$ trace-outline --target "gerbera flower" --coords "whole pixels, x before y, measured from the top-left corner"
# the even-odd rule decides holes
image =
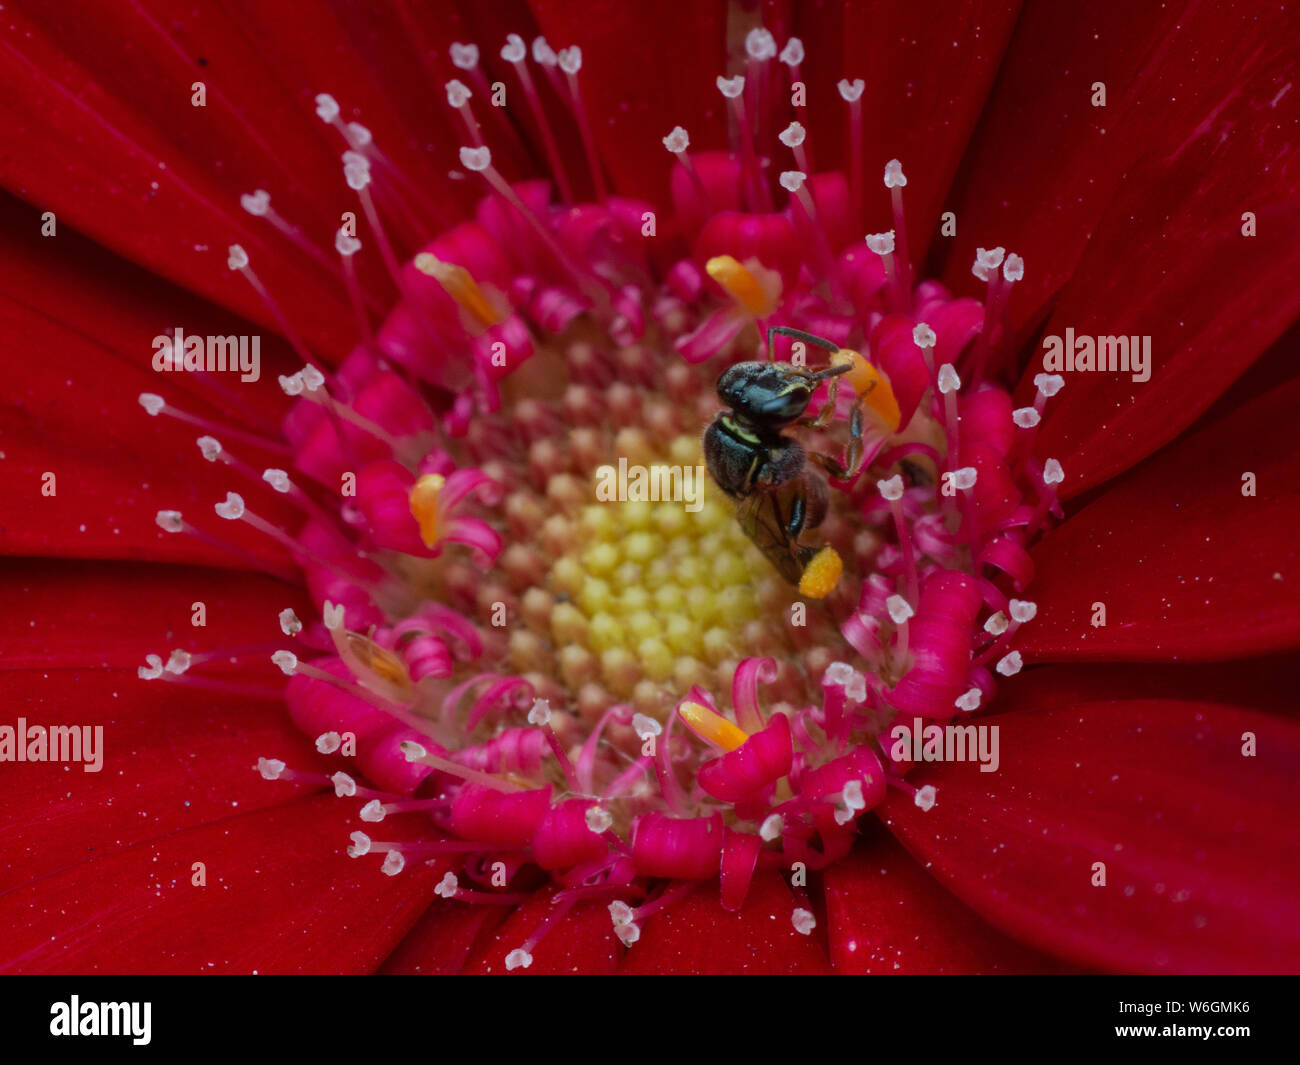
[[[103,27],[41,9],[9,11],[1,63],[13,133],[4,161],[15,427],[7,436],[10,686],[20,726],[103,725],[102,772],[31,759],[4,765],[6,967],[31,971],[696,971],[1287,970],[1300,958],[1290,825],[1300,736],[1287,713],[1300,625],[1294,593],[1297,452],[1289,436],[1297,291],[1292,15],[1193,10],[1106,13],[971,6],[693,8],[689,27],[658,5],[530,5],[498,18],[461,8],[250,12],[144,6],[112,19],[118,53],[102,53]],[[1148,335],[1150,374],[1045,370],[1039,338]],[[996,760],[930,763],[894,726],[956,723],[1000,731]],[[595,482],[619,465],[678,470],[678,498],[603,501]],[[729,483],[698,441],[719,410],[718,375],[748,360],[720,390],[734,444],[754,447],[754,466]],[[182,339],[259,335],[261,364],[223,372]],[[800,399],[758,429],[744,417],[750,387]],[[689,473],[709,462],[716,478],[689,507]]]

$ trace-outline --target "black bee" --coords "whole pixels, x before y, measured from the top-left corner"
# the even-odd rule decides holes
[[[861,405],[854,406],[846,465],[829,456],[807,450],[782,431],[796,424],[813,428],[825,426],[834,414],[840,376],[851,368],[849,362],[819,370],[773,361],[775,333],[801,340],[833,353],[841,350],[829,340],[779,326],[768,331],[769,360],[734,363],[720,375],[715,389],[728,409],[720,411],[703,433],[703,454],[711,475],[720,488],[737,502],[737,520],[745,532],[789,583],[798,585],[806,567],[821,547],[799,544],[800,534],[818,527],[826,516],[829,496],[826,481],[806,461],[811,458],[838,480],[851,480],[859,471],[863,455]],[[815,419],[802,418],[815,392],[823,381],[830,381],[829,397]]]

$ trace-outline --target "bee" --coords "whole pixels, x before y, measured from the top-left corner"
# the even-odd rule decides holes
[[[715,390],[727,409],[721,410],[703,433],[703,456],[714,482],[737,503],[737,522],[785,580],[811,595],[826,595],[838,579],[840,561],[831,548],[800,543],[800,536],[820,526],[828,511],[829,493],[825,479],[807,460],[812,460],[837,480],[851,480],[860,470],[863,456],[861,404],[855,404],[850,421],[850,438],[845,462],[807,449],[784,431],[795,425],[821,429],[834,414],[840,378],[852,368],[848,361],[819,370],[774,361],[775,335],[784,335],[836,354],[840,349],[830,341],[796,330],[776,326],[768,331],[769,361],[738,362],[725,370],[718,379]],[[820,592],[809,590],[804,579],[813,558],[828,553],[834,556],[835,571],[829,587]],[[803,417],[814,394],[822,382],[829,382],[829,397],[815,418]]]

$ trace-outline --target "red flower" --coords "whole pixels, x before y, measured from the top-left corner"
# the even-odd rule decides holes
[[[489,17],[472,4],[431,12],[363,5],[243,11],[155,3],[100,21],[28,4],[8,9],[0,68],[11,141],[2,157],[10,383],[3,461],[6,495],[8,725],[103,725],[103,769],[4,761],[0,919],[10,930],[0,967],[25,971],[499,971],[526,943],[531,971],[1295,970],[1300,964],[1292,776],[1300,761],[1294,706],[1299,452],[1290,436],[1300,270],[1291,14],[1174,8],[1099,12],[980,3],[872,8],[772,4],[763,15],[776,47],[798,36],[807,55],[726,57],[726,4],[693,5],[689,24],[661,5],[532,2]],[[626,827],[511,781],[546,760],[585,780],[579,746],[621,670],[652,680],[659,635],[638,636],[639,661],[604,656],[657,608],[562,613],[519,589],[562,586],[575,561],[527,485],[545,479],[557,513],[574,501],[556,441],[606,462],[583,418],[609,410],[687,436],[711,378],[755,339],[754,323],[796,325],[867,353],[845,376],[883,425],[934,424],[913,455],[962,454],[973,494],[945,527],[921,477],[907,499],[837,490],[825,533],[879,576],[839,617],[845,641],[752,669],[772,690],[733,696],[734,724],[715,712],[738,657],[721,625],[682,630],[701,675],[670,675],[691,729],[720,748],[698,783],[729,812],[686,822],[653,811],[599,872],[627,895],[583,891],[512,856],[509,887],[448,877],[472,838],[554,869],[598,859],[581,827],[626,838]],[[1000,766],[881,764],[859,725],[865,706],[955,716],[954,694],[1002,730]],[[557,706],[461,749],[372,714],[427,682],[457,723],[462,707],[493,721],[530,686]],[[1152,337],[1151,376],[1076,372],[1048,399],[1038,338],[1066,332]],[[187,336],[262,334],[265,381],[157,371],[149,341],[181,326]],[[545,351],[588,313],[620,353],[658,329],[685,357],[603,359],[594,342],[565,348],[573,391],[556,397]],[[539,111],[499,47],[509,32],[582,47],[529,69]],[[557,646],[465,620],[498,601],[543,614]],[[326,784],[383,817],[385,868],[343,854],[358,814]],[[754,620],[745,647],[764,655],[777,637],[756,600],[716,596],[699,609]],[[680,120],[699,150],[726,143],[729,108],[738,150],[669,169],[662,136]],[[745,825],[778,808],[812,827],[777,851]],[[398,581],[384,551],[403,552],[452,600],[440,608]],[[989,259],[988,312],[951,293],[985,295],[967,273],[978,246],[1000,242],[1022,260]],[[959,446],[938,368],[1011,387],[961,393]],[[874,177],[893,158],[907,165],[905,230]],[[740,554],[716,539],[683,570],[688,591]],[[356,773],[326,778],[340,766],[332,733],[337,712],[357,735]],[[792,895],[785,860],[797,845],[828,866]],[[792,113],[806,126],[808,164],[775,135]],[[289,707],[266,661],[291,641]],[[720,72],[749,74],[749,90],[727,105],[713,82]],[[639,737],[616,715],[610,741],[635,761]],[[357,472],[357,493],[336,528],[338,479]],[[586,651],[544,671],[582,621]],[[463,81],[491,163],[457,111]],[[528,447],[511,451],[495,412],[504,406]],[[1035,543],[1059,486],[1066,519]],[[912,341],[917,321],[933,326],[932,366]],[[642,206],[654,211],[661,241],[644,254]],[[846,106],[834,83],[862,75],[866,92]],[[919,554],[952,561],[918,573],[908,560],[909,533]],[[806,83],[807,108],[784,107],[790,79]],[[667,755],[657,763],[665,794],[682,785]],[[512,674],[459,672],[494,655]],[[826,737],[827,758],[809,759],[808,728]],[[550,212],[542,172],[571,210]],[[311,624],[327,600],[348,622]],[[826,674],[823,706],[801,685]],[[817,288],[831,277],[849,315]]]

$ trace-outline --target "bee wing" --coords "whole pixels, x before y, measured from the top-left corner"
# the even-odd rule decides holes
[[[790,541],[787,530],[779,512],[777,493],[758,491],[742,499],[737,507],[736,515],[739,525],[788,583],[797,585],[803,574],[804,564],[800,557],[805,550]]]

